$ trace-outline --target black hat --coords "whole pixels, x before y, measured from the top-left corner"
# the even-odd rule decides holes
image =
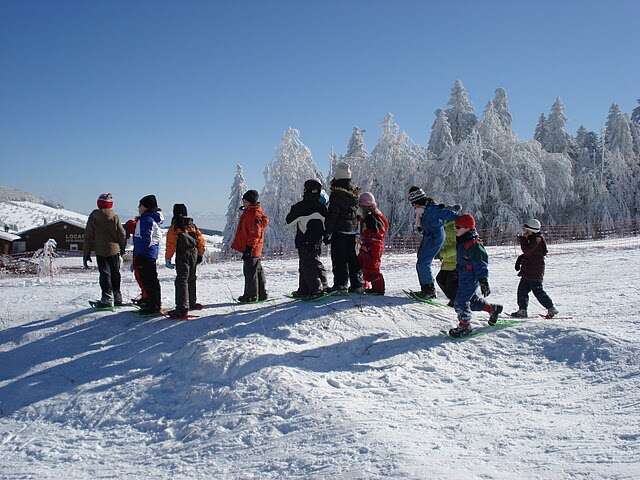
[[[140,199],[139,204],[150,210],[157,210],[158,208],[157,200],[155,196],[156,195],[146,195]]]
[[[252,204],[256,204],[258,201],[259,195],[257,191],[255,190],[248,190],[248,191],[244,193],[242,199]]]
[[[409,203],[423,205],[427,202],[427,197],[423,189],[416,186],[412,186],[409,190],[408,199],[411,202]]]
[[[173,209],[173,217],[182,216],[186,217],[188,214],[186,205],[182,204],[174,204]]]
[[[304,191],[305,193],[309,193],[320,194],[322,189],[322,186],[320,182],[314,179],[311,179],[304,182]]]

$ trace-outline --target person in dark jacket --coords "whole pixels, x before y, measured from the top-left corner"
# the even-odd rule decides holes
[[[196,279],[196,268],[202,262],[205,251],[205,243],[203,235],[194,223],[192,218],[188,217],[187,208],[185,204],[173,204],[173,217],[166,238],[165,263],[167,268],[176,269],[175,290],[175,310],[169,312],[169,318],[184,319],[188,318],[188,311],[202,309],[202,305],[197,302]],[[175,253],[175,265],[170,261]]]
[[[472,311],[485,311],[491,314],[488,321],[489,325],[495,325],[499,315],[503,309],[502,305],[496,304],[490,304],[485,300],[491,293],[488,280],[488,256],[475,228],[475,218],[469,214],[460,215],[455,221],[456,235],[456,258],[458,278],[458,287],[454,303],[454,307],[458,317],[459,325],[449,330],[449,335],[453,337],[462,337],[472,333],[471,325]],[[476,294],[479,285],[482,296]]]
[[[545,262],[544,258],[548,252],[545,240],[540,231],[541,225],[537,219],[530,219],[523,226],[523,234],[518,236],[522,252],[516,261],[515,268],[521,278],[517,289],[517,300],[519,309],[510,315],[515,318],[526,318],[530,291],[547,311],[546,318],[553,318],[559,311],[555,308],[552,300],[544,290],[542,285],[545,268]]]
[[[95,251],[99,274],[99,281],[102,293],[100,301],[95,303],[98,308],[107,308],[116,305],[122,305],[123,301],[120,289],[121,282],[120,267],[120,257],[124,252],[126,241],[126,234],[118,217],[113,211],[113,199],[111,193],[102,193],[97,200],[97,209],[93,210],[89,216],[85,230],[84,254],[83,261],[84,267],[88,269],[88,264],[91,260],[91,251]]]
[[[147,301],[141,305],[140,313],[145,314],[159,313],[161,309],[161,287],[158,279],[156,262],[159,254],[159,247],[162,236],[160,225],[164,219],[161,211],[158,207],[156,195],[147,195],[140,199],[138,208],[139,216],[133,239],[134,247],[133,256],[134,262],[138,269],[145,291],[148,296]]]
[[[322,240],[324,236],[324,222],[327,215],[327,209],[321,200],[322,185],[315,179],[305,181],[304,186],[303,200],[292,206],[290,211],[286,218],[287,223],[296,227],[295,245],[299,255],[299,287],[291,296],[298,297],[310,297],[322,295],[326,287],[326,276],[324,267],[320,259]]]
[[[347,163],[341,162],[336,165],[334,177],[331,183],[331,190],[327,217],[325,223],[326,236],[325,243],[330,243],[333,275],[333,285],[329,291],[346,291],[350,282],[349,292],[363,293],[362,282],[362,273],[358,262],[356,250],[356,236],[359,230],[357,215],[359,188],[351,184],[351,170]]]

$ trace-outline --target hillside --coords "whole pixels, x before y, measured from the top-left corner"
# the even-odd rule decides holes
[[[57,208],[62,208],[62,206],[54,202],[51,202],[43,198],[28,192],[23,191],[10,187],[0,186],[0,202],[11,201],[23,201],[42,204],[52,207]]]
[[[11,232],[17,232],[40,225],[63,219],[71,220],[85,224],[88,217],[82,214],[61,208],[56,208],[39,203],[35,203],[30,201],[0,201],[0,226],[8,225]]]

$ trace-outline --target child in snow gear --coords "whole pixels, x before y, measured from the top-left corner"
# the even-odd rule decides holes
[[[457,257],[458,289],[454,303],[454,307],[458,316],[459,323],[458,327],[452,328],[448,333],[453,337],[459,337],[469,335],[472,331],[470,323],[471,317],[471,311],[485,311],[490,314],[489,325],[495,325],[503,307],[500,305],[487,303],[484,297],[488,297],[491,293],[488,281],[488,255],[480,240],[475,227],[475,220],[471,214],[465,214],[460,216],[455,220]],[[480,286],[482,297],[476,294],[478,286]]]
[[[131,270],[138,285],[141,291],[140,295],[136,298],[132,299],[132,302],[137,305],[140,305],[144,303],[148,300],[148,294],[145,292],[143,283],[140,275],[139,266],[136,265],[135,257],[132,257]],[[136,217],[127,221],[124,226],[127,240],[135,234],[136,227],[139,217]]]
[[[447,207],[443,204],[435,204],[434,200],[426,196],[423,190],[416,186],[410,187],[408,198],[415,210],[416,216],[416,228],[423,236],[418,252],[418,260],[416,266],[421,288],[421,296],[426,299],[431,299],[436,297],[431,265],[433,259],[440,250],[445,240],[444,222],[454,220],[458,217],[459,205],[457,211],[452,207]]]
[[[456,246],[455,221],[449,221],[445,223],[445,240],[443,246],[437,255],[441,262],[441,269],[435,278],[440,288],[449,300],[448,306],[453,307],[458,287],[458,278],[456,268]]]
[[[295,225],[296,229],[295,243],[299,256],[299,287],[291,296],[298,297],[310,297],[322,295],[327,286],[325,269],[320,259],[322,241],[324,234],[324,223],[327,213],[327,209],[321,199],[322,185],[316,180],[307,180],[304,184],[303,200],[292,206],[286,218],[287,224]]]
[[[358,256],[358,261],[362,270],[366,293],[382,295],[385,293],[385,283],[384,278],[380,270],[381,264],[381,259],[384,249],[384,239],[390,223],[378,208],[373,194],[369,192],[365,192],[360,195],[359,200],[358,219],[360,223],[361,230],[360,239],[360,248]]]
[[[351,184],[351,170],[347,163],[341,162],[336,165],[334,178],[331,182],[331,190],[329,201],[328,213],[325,223],[327,235],[325,242],[331,244],[331,254],[334,283],[330,291],[346,291],[348,283],[350,283],[349,292],[363,293],[362,276],[356,253],[356,236],[358,232],[357,207],[358,207],[359,188]]]
[[[169,312],[169,317],[187,319],[188,311],[201,309],[202,305],[197,303],[196,280],[196,268],[202,261],[205,250],[205,243],[203,235],[194,223],[192,218],[188,217],[187,209],[184,204],[173,204],[173,217],[166,238],[165,265],[169,268],[176,269],[175,290],[175,299],[176,305],[175,310]],[[171,259],[175,253],[175,264],[171,263]]]
[[[148,195],[141,198],[138,208],[139,216],[133,239],[134,246],[133,257],[134,264],[139,272],[141,280],[148,297],[146,302],[141,305],[140,313],[144,314],[159,313],[161,309],[161,288],[158,280],[156,263],[158,256],[160,243],[162,235],[159,225],[164,219],[161,211],[158,207],[155,195]]]
[[[95,251],[99,274],[99,281],[102,293],[100,301],[95,303],[98,308],[109,308],[123,303],[120,288],[121,280],[120,271],[120,256],[124,251],[126,241],[124,229],[118,217],[113,211],[113,199],[111,193],[102,193],[97,200],[97,209],[93,210],[88,218],[85,231],[84,252],[83,263],[85,268],[88,268],[88,264],[91,260],[91,250]]]
[[[261,262],[261,258],[264,240],[264,233],[269,221],[267,216],[262,209],[258,200],[259,196],[257,190],[249,190],[243,196],[242,214],[240,218],[232,245],[232,249],[242,252],[243,270],[245,281],[244,293],[237,300],[244,303],[267,300],[266,283]]]
[[[530,219],[523,226],[523,234],[518,236],[522,252],[516,261],[515,268],[521,278],[517,289],[517,300],[519,309],[510,315],[515,318],[526,318],[529,296],[529,292],[533,292],[534,296],[547,310],[546,318],[553,318],[558,312],[551,299],[544,290],[542,285],[545,268],[545,262],[544,258],[548,252],[545,240],[540,231],[541,225],[537,219]]]

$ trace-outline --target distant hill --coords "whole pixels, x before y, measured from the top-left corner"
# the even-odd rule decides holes
[[[61,208],[56,208],[40,203],[28,201],[0,201],[0,227],[4,231],[5,224],[8,227],[10,232],[18,232],[44,224],[64,219],[78,223],[85,224],[89,216]]]
[[[53,202],[47,200],[31,193],[22,191],[11,187],[0,186],[0,202],[13,201],[24,201],[38,204],[42,204],[54,208],[63,208],[63,205]]]

